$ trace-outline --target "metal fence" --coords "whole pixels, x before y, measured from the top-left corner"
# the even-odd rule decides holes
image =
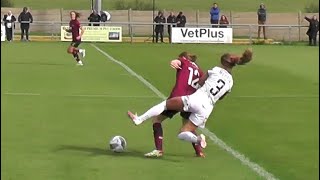
[[[296,41],[304,41],[308,39],[306,33],[308,26],[290,24],[288,25],[274,25],[268,24],[264,25],[252,24],[230,24],[227,26],[233,28],[233,34],[234,38],[247,39],[251,41],[256,39],[259,26],[266,26],[266,35],[268,39],[272,39],[278,41],[285,41],[289,42]],[[130,37],[131,41],[135,38],[140,37],[145,37],[149,39],[153,37],[153,28],[156,23],[129,22],[100,22],[99,24],[102,26],[118,26],[122,27],[122,33],[124,37]],[[60,27],[65,26],[69,24],[69,22],[55,21],[36,21],[30,24],[30,35],[40,35],[50,36],[53,38],[60,38]],[[198,27],[207,28],[212,26],[212,24],[195,24],[187,23],[185,27]],[[15,27],[14,34],[20,34],[20,26],[17,22]],[[165,28],[164,33],[167,37],[167,27],[173,25],[171,24],[163,23]],[[91,22],[80,22],[84,25],[87,25]]]

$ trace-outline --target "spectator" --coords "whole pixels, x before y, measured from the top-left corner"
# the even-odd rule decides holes
[[[165,23],[166,21],[165,17],[164,17],[162,12],[160,10],[158,13],[158,16],[155,17],[154,22],[157,23],[156,28],[155,26],[156,39],[156,43],[158,43],[159,33],[160,35],[161,41],[163,44],[163,37],[164,25],[161,23]]]
[[[176,19],[177,21],[177,27],[185,27],[186,22],[187,20],[185,16],[184,17],[183,12],[179,12],[179,13]]]
[[[218,7],[217,3],[214,3],[213,6],[210,11],[211,18],[210,20],[211,24],[219,24],[219,19],[220,9]],[[216,25],[212,25],[213,28],[219,27]]]
[[[224,15],[222,15],[219,22],[220,26],[218,27],[223,28],[227,28],[227,26],[225,26],[229,24],[229,22],[226,16]]]
[[[33,21],[33,18],[30,12],[29,12],[27,7],[24,7],[22,12],[20,14],[18,18],[19,24],[20,22],[21,32],[21,41],[25,40],[28,41],[29,41],[29,31],[30,23],[34,22]],[[26,39],[24,39],[24,33],[26,33]]]
[[[258,39],[260,39],[260,35],[261,29],[262,27],[264,39],[268,39],[266,37],[265,29],[265,26],[259,26],[261,25],[265,25],[266,21],[266,17],[267,13],[266,12],[265,5],[262,3],[261,3],[257,13],[258,17],[258,25],[259,23],[258,30]]]
[[[319,30],[319,22],[316,15],[314,15],[312,19],[307,17],[304,18],[309,22],[309,27],[307,33],[306,33],[309,37],[309,45],[312,46],[310,45],[316,46],[316,40],[317,34]]]
[[[90,26],[100,26],[99,22],[101,21],[101,17],[94,9],[88,18],[89,22],[90,22],[89,25]]]
[[[15,28],[15,24],[14,23],[16,20],[15,16],[13,15],[11,11],[8,12],[8,13],[4,15],[3,20],[5,27],[6,31],[6,35],[7,41],[11,42],[13,37],[13,29]]]
[[[175,27],[176,20],[176,16],[172,13],[174,12],[170,12],[170,14],[167,18],[167,23],[171,23],[171,25],[168,25],[168,29],[169,41],[171,44],[171,30],[172,32],[171,28],[174,27]]]

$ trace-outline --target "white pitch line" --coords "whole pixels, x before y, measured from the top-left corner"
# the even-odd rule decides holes
[[[40,94],[36,93],[13,93],[7,92],[3,94],[8,95],[23,96],[40,96]]]
[[[211,140],[221,148],[225,150],[239,160],[245,165],[249,167],[252,171],[256,172],[259,176],[263,177],[268,180],[276,180],[275,176],[272,174],[268,172],[262,167],[255,163],[251,161],[244,155],[237,151],[233,149],[224,142],[219,138],[212,132],[205,128],[201,129],[203,133],[207,135]],[[166,96],[162,94],[159,90],[147,81],[141,76],[134,72],[133,70],[123,63],[117,60],[104,51],[99,48],[93,44],[91,44],[96,50],[100,52],[104,55],[110,60],[116,63],[121,66],[131,74],[139,79],[143,84],[149,88],[162,99],[166,99]]]
[[[122,96],[116,95],[98,94],[80,94],[60,95],[49,94],[47,95],[43,94],[41,95],[44,96],[55,96],[72,97],[92,97],[94,98],[99,97],[116,98],[146,98],[157,99],[160,97],[156,96]],[[4,95],[19,96],[40,96],[41,94],[33,93],[18,93],[6,92],[8,93],[3,93]]]
[[[118,98],[154,98],[152,99],[157,98],[157,99],[160,97],[154,96],[125,96],[109,95],[97,95],[91,94],[93,95],[87,94],[82,94],[78,95],[66,95],[64,96],[73,97],[103,97]]]
[[[319,98],[319,95],[268,95],[270,96],[266,95],[265,96],[263,95],[248,95],[246,96],[232,96],[235,98],[267,98],[265,99],[270,98]]]

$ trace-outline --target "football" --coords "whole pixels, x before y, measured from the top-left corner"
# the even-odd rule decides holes
[[[127,144],[127,143],[124,137],[120,136],[114,136],[114,138],[113,136],[109,142],[109,147],[111,151],[119,153],[122,152],[124,152],[126,148]]]

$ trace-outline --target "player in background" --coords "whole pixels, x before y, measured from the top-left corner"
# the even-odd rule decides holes
[[[66,29],[67,32],[71,32],[72,34],[72,42],[68,48],[67,51],[68,53],[73,55],[73,56],[77,62],[77,65],[83,65],[83,63],[80,59],[79,54],[80,53],[82,57],[85,57],[85,49],[79,49],[78,46],[79,46],[81,42],[81,38],[84,32],[84,29],[82,28],[78,19],[80,16],[80,14],[79,13],[75,11],[71,11],[70,13],[70,17],[71,19],[69,23],[69,29]],[[81,28],[81,32],[80,34],[80,30]]]
[[[204,128],[207,120],[212,111],[214,106],[218,100],[222,100],[228,92],[230,92],[233,85],[233,79],[231,73],[232,69],[237,65],[244,65],[252,59],[252,52],[249,48],[240,56],[234,55],[227,53],[222,55],[220,60],[221,64],[209,70],[200,78],[199,83],[200,87],[196,92],[191,95],[178,97],[174,97],[165,101],[164,101],[148,110],[147,112],[140,116],[138,116],[129,111],[128,112],[128,116],[133,121],[135,125],[138,125],[150,118],[158,115],[165,110],[170,110],[191,112],[191,114],[188,121],[182,125],[180,132],[178,135],[179,139],[198,144],[200,144],[202,148],[205,148],[207,144],[206,143],[205,137],[202,133],[199,137],[192,133],[194,131],[199,127]]]
[[[175,85],[172,90],[168,99],[179,96],[189,95],[195,92],[198,87],[198,83],[199,79],[203,74],[202,70],[199,68],[195,62],[198,58],[194,55],[192,55],[187,52],[183,52],[179,55],[178,59],[172,60],[170,64],[172,68],[177,69],[176,76],[176,81]],[[165,119],[169,118],[171,119],[174,115],[178,113],[178,111],[170,110],[164,110],[160,115],[153,117],[153,131],[155,147],[156,149],[150,152],[145,154],[146,157],[161,157],[163,154],[163,134],[162,123]],[[194,149],[197,156],[204,157],[204,152],[203,154],[202,149],[198,144],[192,143]],[[189,119],[190,113],[188,112],[181,112],[180,115],[183,119],[182,118],[182,123],[186,122],[187,119]],[[193,133],[196,134],[195,130]]]

